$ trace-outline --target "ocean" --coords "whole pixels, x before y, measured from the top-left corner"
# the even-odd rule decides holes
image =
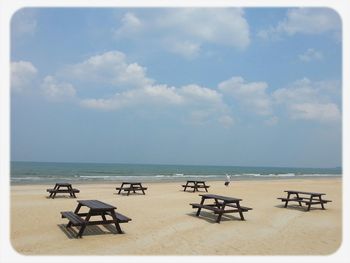
[[[109,182],[132,181],[152,182],[169,181],[184,181],[193,179],[204,180],[225,180],[227,174],[231,175],[232,181],[237,180],[267,179],[300,178],[311,177],[309,178],[330,177],[339,177],[343,174],[341,168],[298,168],[276,167],[251,167],[229,166],[183,165],[167,165],[145,164],[120,164],[98,163],[66,163],[44,162],[11,162],[11,184],[34,184],[62,182],[68,182],[75,183],[103,181]]]

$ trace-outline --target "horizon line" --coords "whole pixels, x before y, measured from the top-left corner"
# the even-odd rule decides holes
[[[255,166],[241,165],[237,165],[221,164],[223,165],[217,164],[185,164],[173,163],[175,164],[167,163],[129,163],[107,162],[100,162],[78,161],[32,161],[14,160],[10,160],[10,162],[17,162],[38,163],[55,163],[88,164],[103,164],[136,165],[161,165],[168,166],[172,165],[185,166],[212,166],[223,167],[221,166],[234,167],[265,168],[290,168],[297,169],[295,168],[302,169],[341,169],[342,171],[342,166],[322,167],[317,167],[287,166],[273,166],[269,165],[263,166]]]

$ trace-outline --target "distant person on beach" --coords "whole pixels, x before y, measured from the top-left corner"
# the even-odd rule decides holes
[[[225,186],[228,186],[230,183],[231,176],[227,174],[226,173],[226,177]]]

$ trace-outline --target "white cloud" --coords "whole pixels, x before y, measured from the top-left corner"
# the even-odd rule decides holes
[[[37,25],[36,12],[34,9],[24,8],[18,11],[13,15],[11,23],[11,32],[13,36],[18,37],[24,36],[26,35],[33,36],[37,29]]]
[[[117,110],[125,107],[146,105],[155,107],[159,106],[163,106],[167,107],[173,105],[179,105],[183,107],[193,107],[214,108],[221,109],[222,104],[221,95],[215,91],[208,88],[197,86],[199,85],[189,85],[178,88],[165,85],[150,85],[142,88],[128,90],[123,92],[114,94],[113,96],[107,99],[86,99],[82,100],[81,105],[91,108],[110,110]]]
[[[116,89],[121,90],[125,90],[131,87],[143,87],[152,84],[154,81],[146,76],[146,69],[138,64],[136,63],[128,63],[124,54],[124,53],[117,51],[110,51],[99,55],[93,56],[80,63],[65,67],[65,69],[58,73],[59,76],[70,80],[83,82],[87,85],[95,84],[95,86],[108,85],[112,86]]]
[[[276,90],[272,95],[276,103],[283,104],[287,109],[289,114],[292,119],[301,119],[318,121],[322,122],[337,121],[341,119],[341,114],[339,109],[332,96],[332,91],[335,87],[326,88],[327,85],[334,85],[334,82],[313,82],[305,77],[304,79],[298,80],[291,84],[287,87]]]
[[[80,94],[80,105],[90,108],[106,110],[117,110],[128,107],[141,107],[146,104],[148,108],[165,107],[180,105],[189,111],[208,108],[218,112],[225,111],[225,106],[222,100],[222,94],[218,93],[216,90],[193,84],[180,87],[175,87],[164,84],[156,84],[154,80],[150,79],[147,75],[145,68],[136,63],[129,63],[126,57],[123,53],[116,51],[111,51],[99,55],[93,56],[80,63],[68,66],[55,77],[67,86],[69,82],[76,87]],[[89,94],[96,94],[97,89],[100,90],[99,94],[104,94],[99,98],[95,98]],[[91,89],[95,90],[91,93]]]
[[[76,91],[73,85],[69,83],[59,82],[53,77],[51,76],[46,76],[43,81],[41,85],[41,89],[45,97],[50,98],[48,99],[59,100],[63,99],[65,100],[69,98],[73,98],[75,96],[76,92]]]
[[[199,55],[201,48],[200,44],[191,42],[189,41],[182,41],[182,42],[178,40],[166,40],[165,43],[167,44],[165,44],[171,52],[176,53],[186,58],[191,59],[195,58]]]
[[[21,92],[27,88],[29,88],[30,83],[31,83],[37,74],[38,70],[36,68],[31,62],[25,61],[19,61],[17,62],[11,62],[11,87],[13,91],[17,92]]]
[[[192,123],[201,124],[213,121],[227,127],[232,126],[235,122],[231,112],[234,113],[235,105],[239,104],[243,111],[251,112],[264,118],[264,122],[269,125],[274,125],[278,123],[278,117],[274,115],[273,107],[278,106],[287,109],[290,118],[320,121],[340,120],[340,112],[337,105],[334,101],[339,97],[339,83],[332,81],[313,82],[306,78],[294,82],[285,88],[278,89],[268,94],[268,84],[264,82],[247,82],[241,77],[233,77],[218,84],[216,89],[193,84],[177,87],[166,84],[159,84],[147,76],[147,69],[136,63],[130,63],[122,52],[110,51],[87,59],[80,63],[68,66],[58,74],[54,76],[47,76],[43,81],[41,86],[42,94],[49,98],[62,100],[73,99],[83,107],[87,108],[110,111],[117,111],[126,108],[136,110],[148,111],[152,114],[158,111],[172,110],[176,108],[189,119]],[[36,72],[28,63],[18,63],[17,68],[23,68],[30,72]]]
[[[141,21],[134,13],[128,12],[122,17],[121,21],[121,25],[118,29],[114,30],[113,31],[115,35],[115,37],[119,38],[120,37],[127,37],[131,35],[133,35],[141,31],[143,27],[143,23]]]
[[[299,55],[298,57],[301,61],[305,62],[318,61],[323,59],[323,54],[320,52],[310,48],[311,49],[307,49],[304,53]]]
[[[297,102],[301,102],[302,103],[311,101],[318,97],[318,91],[317,89],[312,87],[312,83],[309,79],[305,78],[304,79],[298,80],[289,85],[289,86],[290,87],[277,89],[273,94],[273,96],[277,103]]]
[[[284,103],[289,101],[292,102],[298,102],[302,103],[306,102],[313,102],[316,100],[319,102],[328,102],[330,98],[326,95],[325,91],[327,90],[326,85],[334,85],[334,83],[325,81],[315,82],[307,78],[303,78],[295,81],[287,86],[286,88],[281,88],[276,90],[273,94],[273,96],[277,103]]]
[[[94,109],[105,110],[109,111],[110,110],[118,109],[123,107],[128,103],[124,103],[122,99],[119,99],[118,95],[116,95],[112,98],[108,99],[97,99],[93,98],[87,99],[83,99],[79,102],[81,106],[88,108]]]
[[[249,33],[249,25],[244,17],[244,13],[242,9],[214,9],[210,8],[206,9],[193,9],[187,8],[185,9],[179,9],[176,11],[171,11],[165,14],[165,16],[158,20],[159,26],[166,29],[173,28],[183,32],[179,32],[188,37],[193,37],[196,39],[206,42],[219,44],[239,48],[244,48],[248,46],[250,42]]]
[[[182,97],[176,93],[176,87],[171,87],[164,85],[156,85],[152,86],[146,86],[142,88],[129,90],[114,94],[114,95],[106,99],[83,99],[80,104],[85,107],[98,109],[109,110],[116,110],[127,107],[135,106],[139,107],[143,105],[153,106],[166,105],[166,106],[173,105],[181,104],[184,102]]]
[[[229,95],[236,99],[237,102],[242,104],[248,108],[248,110],[252,111],[260,115],[268,115],[272,114],[272,107],[271,103],[270,98],[266,92],[268,85],[266,82],[253,82],[249,83],[245,81],[242,77],[232,77],[231,79],[221,82],[218,86],[220,91],[224,94]]]
[[[271,26],[270,28],[259,31],[258,35],[263,38],[268,39],[278,39],[284,35],[291,36],[297,34],[306,34],[310,35],[321,34],[331,32],[338,36],[341,30],[341,21],[338,15],[334,10],[326,8],[300,8],[296,9],[290,9],[287,13],[285,19],[281,21],[275,26]]]
[[[203,45],[207,43],[226,46],[238,49],[245,49],[250,43],[250,35],[249,26],[244,16],[244,10],[236,8],[227,8],[223,9],[217,8],[178,8],[174,9],[169,9],[160,13],[153,13],[153,15],[143,19],[136,15],[128,13],[123,16],[120,27],[114,30],[116,38],[133,38],[142,35],[147,34],[148,38],[152,39],[154,43],[163,43],[163,48],[171,52],[174,52],[188,58],[192,58],[197,55]],[[144,37],[142,41],[147,41]]]
[[[185,100],[193,102],[197,102],[211,104],[221,104],[222,102],[222,95],[215,90],[204,87],[198,86],[200,85],[190,84],[192,85],[187,85],[180,88],[179,88],[178,92]]]
[[[337,105],[333,103],[323,103],[325,104],[317,103],[299,103],[301,104],[295,103],[297,104],[292,104],[290,105],[290,109],[292,112],[292,118],[296,119],[315,120],[328,122],[329,121],[337,121],[341,119],[340,115],[341,115]]]

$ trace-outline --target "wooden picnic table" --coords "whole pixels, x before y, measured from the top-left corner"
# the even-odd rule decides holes
[[[74,212],[70,211],[61,212],[62,218],[67,218],[69,221],[65,228],[69,228],[72,226],[76,226],[81,228],[77,234],[77,237],[82,237],[84,231],[87,225],[96,225],[115,224],[118,233],[123,233],[119,224],[122,223],[128,223],[131,219],[121,214],[116,212],[116,207],[112,205],[102,202],[98,200],[77,200],[78,204]],[[82,207],[86,207],[90,210],[86,213],[78,213]],[[91,217],[100,216],[103,220],[91,221]],[[107,216],[111,217],[111,219],[107,219]]]
[[[121,186],[116,188],[116,190],[120,190],[118,192],[120,195],[122,190],[127,192],[127,195],[129,195],[131,191],[134,193],[136,193],[136,191],[142,191],[143,195],[145,195],[145,190],[147,190],[147,187],[143,187],[141,182],[122,182]]]
[[[234,213],[238,212],[240,215],[241,220],[245,220],[244,215],[243,217],[243,212],[248,212],[246,211],[252,210],[252,208],[241,206],[240,203],[242,199],[232,197],[228,197],[219,195],[211,194],[200,194],[201,198],[201,202],[199,204],[197,203],[191,203],[192,208],[194,208],[198,209],[196,215],[196,216],[200,216],[201,209],[206,209],[211,211],[218,215],[216,222],[220,223],[222,215],[226,213]],[[204,204],[206,200],[210,200],[214,201],[214,203],[206,204]]]
[[[54,199],[57,193],[69,193],[71,197],[76,198],[76,197],[75,193],[79,193],[80,191],[80,190],[73,188],[71,184],[69,183],[56,183],[53,189],[46,189],[48,190],[46,191],[50,193],[49,198],[50,198]]]
[[[279,199],[286,204],[283,206],[286,208],[289,202],[297,202],[302,208],[302,203],[306,204],[307,211],[310,211],[312,205],[315,205],[320,204],[323,210],[325,209],[324,204],[333,201],[322,199],[322,196],[326,195],[324,194],[326,193],[304,192],[306,191],[284,190],[286,191],[283,191],[287,193],[287,197],[281,197],[276,199]]]
[[[211,187],[208,185],[206,185],[205,181],[192,180],[188,180],[185,185],[183,185],[181,186],[185,189],[182,191],[186,191],[187,188],[192,188],[193,190],[193,192],[198,191],[200,190],[198,189],[204,188],[206,192],[208,192],[207,188]]]

